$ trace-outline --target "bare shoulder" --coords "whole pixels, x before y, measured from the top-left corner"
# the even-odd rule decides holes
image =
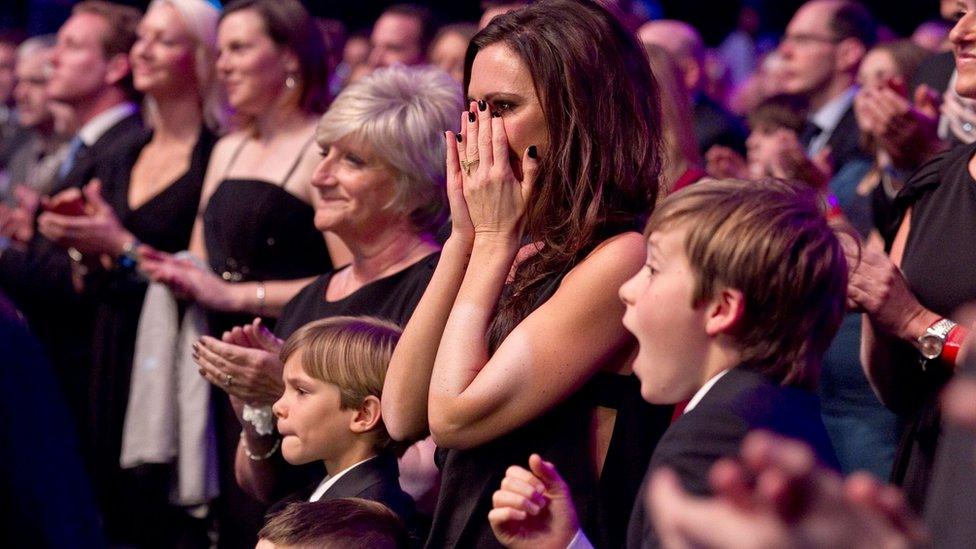
[[[603,284],[613,281],[623,281],[631,277],[645,261],[646,249],[646,241],[640,233],[634,232],[626,232],[611,237],[597,245],[566,277],[567,282],[583,279],[593,284]],[[618,288],[613,287],[614,294]]]

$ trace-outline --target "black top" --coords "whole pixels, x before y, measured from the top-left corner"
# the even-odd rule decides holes
[[[142,242],[162,251],[173,253],[186,249],[195,219],[204,177],[211,152],[216,140],[215,134],[203,127],[192,151],[187,171],[161,191],[135,209],[130,208],[128,198],[132,170],[143,149],[152,140],[152,132],[148,131],[128,149],[99,166],[96,175],[102,182],[103,196],[117,214],[122,224]]]
[[[720,458],[738,456],[742,440],[752,429],[763,429],[807,443],[823,465],[838,471],[838,462],[821,417],[819,401],[816,395],[800,389],[781,386],[760,374],[740,367],[730,370],[714,384],[695,407],[678,418],[662,437],[654,452],[647,474],[662,466],[671,467],[679,477],[685,489],[696,495],[710,495],[709,474],[712,465]],[[640,495],[634,504],[627,535],[627,548],[657,547],[659,543],[644,505],[646,486],[642,486]]]
[[[954,148],[927,163],[912,177],[895,201],[899,211],[912,207],[911,228],[908,235],[901,266],[911,290],[923,306],[942,316],[953,318],[959,307],[976,299],[976,277],[971,276],[976,266],[976,247],[972,238],[976,231],[976,184],[968,169],[968,163],[976,151],[976,144]],[[936,363],[924,371],[919,366],[918,354],[912,346],[905,344],[894,350],[900,371],[913,372],[917,379],[913,409],[903,411],[909,421],[900,444],[892,474],[893,480],[903,485],[910,502],[917,511],[922,510],[940,434],[938,406],[938,394],[950,375]]]
[[[442,470],[441,488],[427,547],[501,547],[490,528],[487,516],[492,507],[492,493],[498,489],[507,468],[512,465],[525,465],[531,453],[538,453],[556,466],[570,487],[581,525],[598,547],[617,547],[623,544],[629,512],[657,440],[669,424],[672,406],[651,406],[640,397],[640,382],[633,375],[625,376],[599,372],[579,391],[547,413],[510,433],[469,450],[437,450],[437,462]],[[617,409],[613,433],[600,478],[593,469],[591,425],[593,409],[597,406]],[[555,292],[563,277],[558,275],[540,293],[535,305],[539,306]]]
[[[368,315],[391,321],[401,326],[405,325],[420,299],[429,282],[440,256],[438,252],[429,255],[410,266],[396,273],[369,283],[351,294],[337,301],[327,301],[325,297],[329,282],[334,275],[347,267],[320,276],[300,291],[285,307],[277,323],[276,335],[284,340],[304,324],[315,320],[336,316]]]
[[[209,200],[203,215],[205,243],[210,267],[224,279],[233,282],[301,279],[332,270],[332,264],[323,235],[314,225],[314,208],[283,188],[297,167],[304,152],[303,147],[281,184],[254,179],[223,179]],[[211,333],[219,333],[234,326],[250,323],[252,316],[239,314],[211,314]],[[226,170],[229,171],[240,149],[233,156]]]

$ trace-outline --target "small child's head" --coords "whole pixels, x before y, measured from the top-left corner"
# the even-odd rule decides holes
[[[773,157],[780,152],[779,141],[785,133],[798,137],[803,129],[806,121],[807,101],[803,98],[795,95],[779,94],[763,100],[748,116],[750,131],[746,144],[751,177],[761,177],[765,175],[766,167],[772,163]]]
[[[343,549],[349,547],[365,547],[381,549],[397,549],[408,547],[408,536],[405,528],[395,513],[380,503],[357,498],[338,498],[312,502],[296,502],[289,505],[282,511],[271,517],[259,533],[259,540],[255,549],[279,549],[312,547],[326,549]]]
[[[637,337],[640,347],[633,369],[641,380],[644,399],[656,403],[674,403],[691,397],[717,371],[713,367],[724,362],[758,371],[785,385],[814,388],[818,379],[820,361],[842,320],[846,301],[847,268],[841,245],[826,219],[816,192],[802,184],[775,180],[768,181],[710,180],[699,182],[666,198],[656,209],[647,224],[648,246],[647,266],[621,287],[620,294],[627,307],[623,325]]]
[[[332,317],[307,324],[295,332],[285,343],[280,354],[284,367],[285,393],[273,406],[283,440],[281,448],[284,458],[291,464],[301,464],[323,459],[331,474],[349,465],[344,458],[365,448],[372,450],[373,455],[392,448],[393,444],[382,422],[380,400],[387,368],[401,331],[395,324],[370,317]]]

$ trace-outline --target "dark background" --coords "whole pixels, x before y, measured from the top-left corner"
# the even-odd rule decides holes
[[[657,4],[651,11],[660,10],[665,17],[688,21],[697,27],[711,45],[717,44],[736,25],[736,16],[743,1],[727,0],[632,0],[636,3]],[[22,29],[31,35],[55,31],[67,16],[75,0],[0,0],[0,29]],[[894,3],[889,0],[863,0],[881,22],[890,27],[899,35],[907,36],[923,21],[938,17],[938,0],[926,0]],[[340,19],[353,31],[368,27],[385,7],[395,2],[391,0],[302,0],[314,15]],[[793,13],[804,0],[746,0],[758,8],[763,17],[765,32],[779,35]],[[433,7],[446,22],[461,20],[476,21],[480,13],[479,0],[423,0],[415,2]],[[149,0],[117,0],[120,2],[145,8]]]

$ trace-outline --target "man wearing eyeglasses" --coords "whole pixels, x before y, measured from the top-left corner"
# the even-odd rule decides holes
[[[876,25],[870,13],[860,4],[845,0],[813,0],[801,6],[788,25],[780,49],[784,64],[784,87],[786,92],[806,97],[809,102],[808,124],[800,138],[809,156],[813,157],[829,146],[834,174],[839,173],[848,162],[862,156],[858,146],[859,133],[852,106],[857,89],[854,83],[861,60],[876,40]]]

